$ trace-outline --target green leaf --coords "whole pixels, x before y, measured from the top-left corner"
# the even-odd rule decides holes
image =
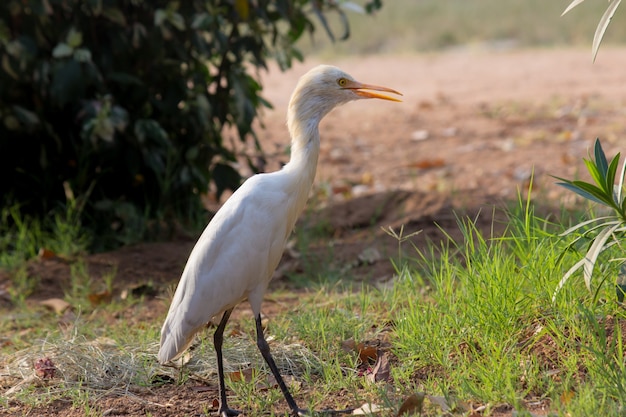
[[[608,168],[605,178],[604,187],[606,193],[611,195],[616,203],[619,204],[619,202],[616,198],[615,193],[615,178],[620,157],[620,153],[617,153],[615,157],[611,161]]]
[[[216,163],[212,171],[212,176],[217,189],[216,192],[216,196],[218,200],[226,189],[236,190],[239,186],[241,181],[241,177],[237,171],[231,166],[226,164]]]
[[[603,187],[604,182],[604,175],[594,161],[586,159],[583,159],[588,171],[590,174],[595,184],[599,186]]]
[[[602,177],[606,177],[606,173],[608,168],[608,165],[606,157],[601,145],[600,140],[597,138],[594,145],[595,164],[597,167]],[[598,184],[602,184],[602,182],[598,180]]]
[[[92,56],[91,51],[85,48],[77,48],[74,52],[73,57],[76,61],[81,62],[91,62],[92,58]]]
[[[191,24],[191,28],[195,30],[210,30],[214,22],[214,17],[206,13],[199,13],[194,16]]]
[[[134,132],[140,143],[144,144],[150,141],[153,141],[166,146],[170,146],[169,138],[166,132],[156,120],[150,119],[138,119],[134,125]]]
[[[26,125],[29,129],[40,124],[40,120],[37,114],[21,106],[17,105],[13,105],[12,108],[19,121]]]
[[[53,74],[53,78],[50,88],[50,93],[52,98],[59,106],[63,106],[67,103],[81,96],[84,90],[84,87],[82,73],[79,63],[74,60],[70,60],[59,64]]]
[[[564,182],[556,183],[559,185],[587,199],[595,202],[601,204],[610,206],[612,201],[611,202],[607,202],[603,191],[597,187],[591,184],[580,181],[572,181],[560,179]]]
[[[365,5],[366,13],[371,14],[382,7],[382,0],[371,0]]]
[[[157,9],[154,14],[154,25],[158,27],[162,26],[163,22],[167,19],[167,14],[165,10],[161,9]]]
[[[174,12],[169,16],[168,20],[170,24],[180,31],[184,31],[185,29],[185,22],[183,16],[178,13]]]
[[[83,40],[83,36],[81,32],[72,27],[68,33],[67,37],[66,38],[66,43],[73,49],[77,48],[78,47],[82,44]]]
[[[109,20],[125,28],[127,25],[126,19],[123,13],[120,9],[112,7],[108,7],[103,9],[103,16]]]
[[[8,55],[4,54],[2,57],[2,69],[12,78],[16,80],[19,80],[20,76],[18,75],[17,70],[16,68],[13,68],[12,61],[13,61]]]
[[[133,75],[127,73],[119,72],[111,72],[106,74],[106,78],[110,81],[120,84],[125,85],[144,85],[141,79]]]
[[[52,56],[55,58],[64,58],[68,57],[72,55],[74,49],[72,47],[65,43],[60,43],[55,46],[55,47],[52,52]]]

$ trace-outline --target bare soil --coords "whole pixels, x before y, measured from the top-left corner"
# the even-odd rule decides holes
[[[380,228],[392,226],[397,232],[403,224],[405,234],[423,230],[412,240],[417,246],[443,238],[437,224],[454,235],[456,212],[477,216],[486,233],[503,229],[506,225],[494,209],[515,202],[520,191],[524,196],[532,178],[534,196],[547,211],[572,202],[555,184],[554,175],[567,178],[584,173],[581,158],[586,157],[595,137],[600,137],[608,155],[624,150],[626,143],[626,72],[626,50],[602,48],[596,63],[592,65],[589,50],[504,51],[465,50],[433,55],[353,57],[332,62],[364,82],[392,87],[404,93],[403,102],[363,101],[339,107],[323,121],[321,153],[312,209],[301,220],[299,227],[322,231],[323,239],[300,253],[295,249],[288,251],[276,275],[273,288],[288,287],[295,291],[306,291],[286,277],[302,270],[305,255],[309,266],[328,261],[338,270],[347,265],[343,277],[376,285],[393,279],[394,270],[389,260],[397,252],[397,242]],[[150,282],[152,286],[146,298],[149,307],[128,313],[131,323],[150,323],[158,327],[168,305],[160,300],[177,281],[195,240],[189,237],[178,237],[174,241],[136,245],[86,257],[90,272],[96,279],[116,267],[116,292]],[[130,396],[102,396],[92,406],[106,415],[146,415],[161,416],[200,415],[204,409],[215,411],[216,380],[203,390],[191,385],[139,389]],[[287,102],[299,76],[319,61],[312,59],[284,74],[274,68],[261,76],[266,98],[276,107],[263,113],[260,140],[267,154],[266,171],[277,170],[287,159],[288,136],[284,124]],[[62,296],[69,279],[69,261],[54,258],[36,260],[29,268],[43,280],[30,301]],[[85,409],[75,409],[70,402],[59,401],[30,410],[15,402],[0,415],[81,416]],[[266,305],[266,315],[294,307],[299,301],[294,297]],[[339,393],[329,397],[329,407],[343,402]],[[249,315],[248,305],[242,305],[235,316]],[[546,403],[537,403],[533,412],[541,415]],[[495,410],[495,415],[512,415],[506,407]],[[209,197],[208,204],[216,208],[218,204]],[[0,288],[9,282],[0,276]]]

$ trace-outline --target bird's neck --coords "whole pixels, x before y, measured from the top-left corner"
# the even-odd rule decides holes
[[[319,124],[322,118],[331,111],[335,105],[332,101],[321,98],[304,90],[297,89],[292,96],[289,105],[287,115],[287,124],[289,132],[291,136],[291,158],[288,164],[294,167],[298,167],[298,171],[311,171],[312,175],[311,182],[313,179],[318,159],[320,142],[319,131]]]
[[[302,102],[292,102],[289,107],[287,121],[288,129],[291,136],[291,154],[290,161],[284,166],[283,170],[289,177],[294,188],[292,188],[293,192],[297,193],[296,200],[298,202],[296,210],[301,211],[305,204],[315,177],[319,154],[320,146],[319,124],[321,119],[327,112],[321,112],[310,105],[301,106]]]
[[[320,147],[320,141],[318,121],[310,121],[304,124],[297,123],[294,125],[290,125],[290,129],[292,139],[291,144],[291,153],[290,160],[283,169],[291,174],[294,182],[297,182],[297,190],[302,190],[307,196],[314,180],[316,173]]]

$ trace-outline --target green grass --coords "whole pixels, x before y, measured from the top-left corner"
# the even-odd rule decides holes
[[[489,236],[478,230],[472,220],[460,217],[457,224],[464,238],[431,245],[427,249],[403,255],[397,260],[398,274],[394,287],[382,290],[367,286],[355,288],[340,280],[329,286],[317,280],[317,290],[303,296],[296,309],[271,317],[268,332],[278,364],[300,382],[293,389],[303,406],[318,408],[338,392],[344,393],[334,403],[340,407],[357,406],[367,402],[394,408],[409,394],[420,391],[461,407],[471,402],[492,411],[505,404],[522,412],[530,401],[544,401],[556,415],[613,415],[623,412],[620,406],[626,399],[626,375],[623,340],[620,324],[626,313],[615,302],[614,290],[607,285],[598,288],[598,298],[588,292],[581,280],[571,280],[552,303],[551,296],[565,269],[577,258],[576,253],[562,253],[568,242],[557,236],[562,227],[535,215],[531,204],[520,203],[509,212],[508,231],[502,236]],[[160,321],[134,326],[122,319],[110,320],[119,311],[144,308],[140,300],[116,301],[106,307],[85,306],[69,327],[59,330],[57,316],[16,303],[0,324],[0,332],[13,338],[2,347],[3,369],[44,355],[50,356],[65,373],[62,382],[45,387],[30,385],[11,398],[32,406],[63,397],[90,412],[98,392],[121,392],[131,386],[151,386],[155,374],[166,374],[182,383],[197,374],[212,381],[215,371],[210,337],[201,338],[184,373],[156,365],[155,359]],[[278,389],[260,390],[268,372],[255,348],[252,320],[241,322],[242,336],[227,338],[225,353],[230,367],[251,366],[258,371],[253,383],[231,382],[233,406],[255,413],[268,410],[278,416],[285,409]],[[358,372],[358,353],[341,347],[349,339],[357,341],[388,340],[394,359],[391,367],[392,383],[368,384]],[[74,303],[85,298],[86,271],[80,262],[75,262],[75,281],[65,298]],[[440,407],[427,400],[424,415],[441,415]],[[600,274],[614,275],[616,264],[601,263]],[[0,395],[0,403],[8,404],[10,398]],[[103,369],[109,369],[106,379],[101,378]],[[83,372],[80,379],[71,376]]]
[[[559,17],[571,0],[514,0],[510,1],[490,0],[418,0],[395,0],[384,2],[383,8],[373,17],[348,11],[351,27],[351,36],[346,42],[331,43],[320,24],[312,40],[306,36],[298,45],[307,54],[311,52],[327,56],[384,53],[408,53],[430,51],[459,47],[490,46],[496,48],[513,46],[528,47],[582,46],[590,48],[596,26],[606,8],[606,1],[586,1],[565,16]],[[603,45],[622,44],[626,38],[626,10],[618,9],[606,33]],[[330,15],[331,25],[337,36],[342,32],[339,20]]]

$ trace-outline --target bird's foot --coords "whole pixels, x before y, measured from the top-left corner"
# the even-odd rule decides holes
[[[219,414],[220,417],[235,417],[241,414],[241,412],[237,410],[232,409],[225,407],[227,408],[224,408],[220,409]]]

